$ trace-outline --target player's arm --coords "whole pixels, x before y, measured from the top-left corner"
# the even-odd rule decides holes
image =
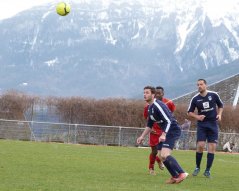
[[[170,102],[170,109],[172,113],[176,110],[176,107],[173,101],[171,99]]]
[[[162,132],[161,136],[159,138],[159,143],[162,142],[164,142],[166,139],[166,133],[164,132]]]
[[[217,120],[220,121],[221,121],[222,111],[223,113],[223,108],[218,108]]]
[[[147,121],[147,126],[144,130],[140,137],[137,138],[137,144],[139,144],[143,142],[146,135],[148,135],[152,130],[152,126],[153,128],[154,121],[152,121],[149,117]]]
[[[223,103],[218,94],[216,92],[216,103],[218,107],[217,120],[220,121],[221,121],[221,118],[223,110]]]
[[[190,102],[187,115],[191,118],[193,118],[199,121],[203,121],[205,117],[205,115],[199,115],[194,113],[196,106],[195,102],[194,104],[194,100],[193,98]]]
[[[196,114],[193,112],[188,112],[188,116],[193,118],[199,121],[203,121],[205,117],[205,115],[200,115]]]
[[[140,137],[137,138],[137,144],[139,144],[143,142],[146,135],[148,135],[150,133],[152,129],[150,127],[146,127],[144,131],[143,132]]]

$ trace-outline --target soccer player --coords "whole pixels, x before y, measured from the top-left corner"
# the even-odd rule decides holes
[[[157,146],[159,143],[159,138],[162,133],[162,131],[158,123],[154,123],[151,131],[149,137],[149,144],[151,148],[151,152],[149,156],[149,174],[154,175],[156,175],[154,168],[155,161],[157,162],[160,169],[162,170],[164,169],[164,165],[161,160],[157,155],[158,154],[158,150]],[[160,86],[158,86],[157,88],[156,86],[155,98],[158,99],[163,102],[167,105],[171,112],[174,112],[176,108],[176,107],[172,101],[168,99],[163,97],[164,95],[164,88]],[[148,110],[149,104],[147,104],[144,109],[144,116],[146,120],[148,116]],[[160,154],[160,149],[159,151],[159,156]]]
[[[228,152],[230,152],[230,154],[233,150],[235,146],[235,144],[234,143],[230,143],[229,141],[227,142],[223,145],[223,151]]]
[[[205,79],[200,79],[197,81],[198,91],[199,93],[197,94],[191,99],[188,110],[188,115],[193,118],[197,119],[197,137],[196,160],[196,167],[193,173],[193,176],[197,176],[200,171],[200,166],[202,158],[206,140],[208,144],[207,146],[208,150],[206,170],[205,170],[203,175],[210,179],[210,170],[213,163],[214,158],[214,154],[216,150],[216,145],[218,141],[218,122],[216,121],[221,121],[221,118],[223,110],[223,103],[219,96],[216,92],[208,91],[207,88],[207,84]],[[197,107],[198,114],[193,113]],[[217,109],[218,106],[218,111]]]
[[[144,89],[144,100],[149,104],[147,126],[143,132],[140,137],[137,138],[137,143],[140,144],[144,140],[145,136],[151,132],[154,123],[156,122],[159,124],[163,131],[159,139],[158,147],[161,152],[161,157],[165,166],[171,175],[172,177],[165,183],[172,184],[177,184],[183,181],[189,175],[181,167],[173,156],[170,155],[174,147],[175,142],[180,136],[181,130],[172,114],[166,105],[162,101],[155,99],[155,88],[147,85]]]
[[[191,121],[187,119],[186,118],[184,122],[181,126],[182,133],[180,139],[182,141],[181,144],[182,142],[182,147],[184,150],[188,150],[189,148],[189,130],[191,125]]]
[[[176,107],[172,100],[168,99],[164,97],[164,88],[160,86],[156,87],[156,89],[155,98],[158,99],[166,104],[171,112],[174,112],[176,108]]]

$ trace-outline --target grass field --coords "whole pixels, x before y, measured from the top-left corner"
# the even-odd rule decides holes
[[[190,177],[180,184],[176,185],[166,185],[164,181],[170,177],[166,170],[162,171],[157,170],[159,173],[155,176],[149,176],[147,170],[149,149],[118,147],[75,145],[52,143],[25,142],[21,141],[0,140],[0,189],[5,191],[9,190],[50,191],[77,191],[81,190],[88,191],[143,191],[203,191],[227,191],[238,190],[239,155],[235,154],[231,154],[217,153],[212,171],[212,179],[207,179],[201,174],[197,177]],[[174,151],[173,154],[187,172],[191,173],[194,168],[194,157],[195,153],[192,151]],[[204,152],[202,167],[205,167],[206,155]]]

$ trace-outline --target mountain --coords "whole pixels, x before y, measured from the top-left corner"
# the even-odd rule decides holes
[[[1,43],[0,58],[0,91],[15,89],[36,95],[73,96],[88,96],[97,98],[114,97],[141,98],[144,85],[159,85],[164,86],[168,97],[176,97],[195,89],[195,83],[198,78],[205,78],[210,84],[239,72],[239,25],[237,21],[238,15],[239,1],[230,2],[234,5],[219,14],[214,15],[208,10],[207,1],[180,0],[160,1],[154,0],[150,1],[144,0],[113,0],[105,1],[82,0],[78,1],[71,1],[72,12],[64,18],[55,13],[55,3],[39,6],[20,13],[12,18],[0,21],[0,39]],[[217,2],[217,7],[221,3]]]

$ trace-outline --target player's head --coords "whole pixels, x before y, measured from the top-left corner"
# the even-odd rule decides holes
[[[155,94],[155,88],[151,86],[145,86],[144,89],[144,100],[149,103],[153,101]]]
[[[164,96],[164,88],[160,86],[157,86],[155,90],[155,98],[159,100],[162,100]]]
[[[198,89],[198,90],[200,93],[204,93],[207,89],[207,83],[205,79],[198,79],[197,83]]]

